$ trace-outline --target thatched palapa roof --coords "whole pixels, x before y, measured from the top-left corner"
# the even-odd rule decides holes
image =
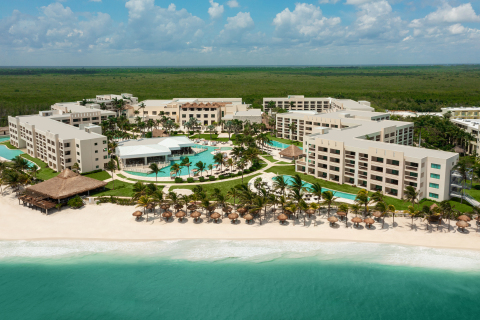
[[[41,194],[53,199],[61,199],[66,198],[85,192],[103,187],[108,184],[106,182],[83,176],[65,168],[60,174],[53,178],[27,188],[27,193],[30,192]]]
[[[154,129],[152,132],[152,136],[153,138],[158,137],[168,137],[169,135],[165,130],[159,129]]]
[[[304,155],[303,150],[298,147],[294,145],[290,145],[290,146],[278,153],[281,155],[285,157],[292,157],[290,158],[296,157],[294,158]]]

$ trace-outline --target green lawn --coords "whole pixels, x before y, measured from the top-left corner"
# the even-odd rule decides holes
[[[464,192],[468,194],[478,201],[480,201],[480,184],[475,183],[471,186],[473,187],[469,190],[467,188]]]
[[[215,188],[217,188],[221,190],[223,194],[226,194],[230,188],[234,187],[242,183],[242,179],[240,178],[234,180],[216,183],[213,183],[201,184],[204,189],[207,193],[212,193]],[[177,189],[188,189],[192,190],[196,186],[193,184],[189,184],[184,186],[176,186],[171,188],[170,191]],[[244,177],[243,182],[247,183],[252,179],[262,174],[263,173],[258,173],[248,177]]]
[[[98,192],[94,194],[91,194],[91,196],[99,197],[102,196],[110,196],[129,197],[133,197],[134,193],[133,192],[133,184],[117,180],[112,181],[109,181],[107,185],[105,187],[105,191]],[[158,185],[157,186],[158,190],[163,190],[164,186]]]
[[[48,167],[46,163],[36,158],[34,158],[29,155],[25,153],[21,155],[21,156],[37,164],[40,168],[40,169],[36,176],[39,179],[43,180],[47,180],[52,178],[58,175],[59,173]]]
[[[0,143],[0,144],[5,145],[7,148],[12,149],[17,149],[16,147],[11,144],[9,140],[5,141]]]
[[[267,155],[269,156],[264,156],[262,157],[269,161],[275,163],[279,160],[276,160],[272,157],[274,156]]]
[[[288,139],[278,138],[274,136],[273,137],[270,133],[267,135],[270,140],[272,140],[277,141],[282,143],[291,145],[292,144],[296,145],[300,147],[303,147],[303,143],[302,142],[289,140]]]
[[[110,174],[109,173],[105,171],[100,171],[102,172],[98,172],[84,175],[85,177],[89,177],[94,179],[103,181],[111,178]]]
[[[344,192],[353,194],[357,194],[357,192],[362,189],[345,184],[341,185],[336,183],[315,178],[309,175],[297,172],[296,173],[293,166],[274,166],[265,171],[267,172],[272,172],[276,174],[288,175],[292,176],[296,174],[300,175],[304,181],[311,183],[318,182],[325,188]],[[391,204],[395,206],[396,210],[406,210],[411,204],[403,200],[391,197],[385,196],[385,201],[387,204]],[[469,204],[465,202],[461,204],[459,199],[453,199],[449,201],[456,209],[462,212],[467,212],[472,210],[472,208]],[[434,203],[433,201],[425,201],[420,205],[420,209],[424,205],[430,205]],[[373,192],[368,192],[371,194]]]

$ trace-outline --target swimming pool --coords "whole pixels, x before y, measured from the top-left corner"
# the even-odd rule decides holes
[[[17,156],[22,154],[25,153],[17,149],[10,149],[8,148],[4,145],[0,145],[0,157],[2,157],[6,159],[11,160]]]
[[[206,168],[210,164],[214,165],[213,156],[211,153],[216,149],[219,148],[218,146],[197,146],[200,147],[206,147],[208,150],[193,156],[189,156],[189,160],[192,164],[190,167],[190,172],[195,168],[195,164],[201,161],[206,164]],[[181,164],[181,159],[176,161],[171,161],[170,166],[163,168],[162,172],[158,173],[158,177],[170,177],[170,172],[171,166],[175,163]],[[126,172],[133,175],[147,177],[155,177],[155,174],[148,174],[136,172],[132,172],[127,170]],[[180,172],[178,176],[187,176],[189,175],[187,167],[182,167]],[[221,148],[222,151],[231,150],[231,147],[220,147]],[[206,175],[203,172],[202,175]],[[209,172],[211,171],[207,170]]]
[[[0,142],[2,142],[10,140],[10,137],[8,136],[1,136],[0,138]]]
[[[284,149],[290,146],[290,144],[286,144],[273,140],[271,140],[270,145],[277,148]],[[303,150],[302,146],[301,148],[300,146],[299,148]]]
[[[356,196],[355,194],[351,194],[338,191],[325,188],[322,188],[322,192],[329,191],[333,192],[334,196],[350,200],[355,200]],[[292,185],[293,183],[293,179],[291,176],[285,175],[283,176],[287,178],[286,181],[288,185]],[[307,188],[309,188],[313,185],[309,183],[304,181],[306,185]]]

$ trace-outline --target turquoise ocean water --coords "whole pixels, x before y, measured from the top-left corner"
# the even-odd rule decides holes
[[[2,319],[390,319],[478,319],[480,315],[480,252],[475,252],[390,245],[353,243],[277,241],[241,241],[187,240],[181,241],[130,242],[34,241],[0,242],[0,313]]]

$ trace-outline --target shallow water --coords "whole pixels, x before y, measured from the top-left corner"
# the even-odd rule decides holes
[[[132,242],[32,241],[0,242],[0,307],[2,319],[226,319],[478,319],[480,307],[477,302],[480,292],[480,252],[376,244],[286,241],[240,241],[186,240],[181,241]]]

